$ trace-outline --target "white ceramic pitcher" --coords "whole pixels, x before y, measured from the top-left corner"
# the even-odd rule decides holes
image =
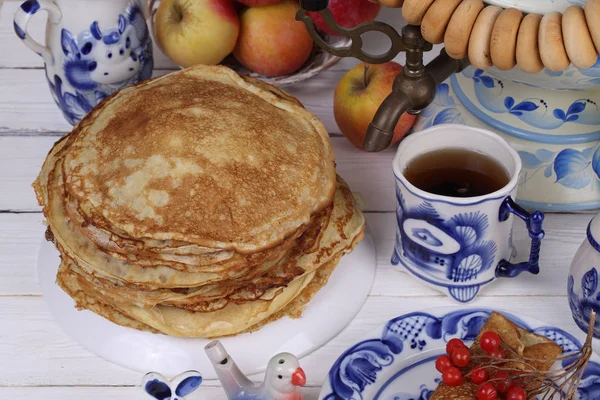
[[[153,69],[152,52],[152,45],[146,21],[144,0],[27,0],[19,7],[14,17],[14,28],[17,35],[24,43],[44,59],[46,75],[53,97],[69,123],[75,124],[98,103],[119,89],[150,77]],[[27,28],[32,17],[40,11],[46,11],[48,15],[45,41],[45,45],[38,43],[28,35]]]
[[[600,339],[600,212],[591,221],[587,227],[586,233],[586,237],[573,259],[570,268],[568,280],[568,293],[570,306],[575,322],[586,334],[590,323],[590,316],[593,309],[597,314],[594,331],[594,338]],[[595,343],[600,346],[600,340]]]

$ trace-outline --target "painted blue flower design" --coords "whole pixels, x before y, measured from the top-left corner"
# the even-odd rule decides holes
[[[424,385],[422,385],[421,390],[417,398],[414,395],[410,394],[398,394],[391,397],[391,400],[429,400],[432,395],[434,392],[434,390],[429,389]],[[442,381],[440,380],[438,379],[438,381]]]
[[[530,125],[537,128],[551,130],[556,129],[568,123],[572,123],[588,125],[600,125],[600,108],[597,103],[590,99],[584,98],[574,101],[566,110],[559,108],[552,108],[547,100],[539,98],[530,98],[518,99],[504,94],[504,85],[501,79],[485,74],[482,69],[475,69],[471,75],[467,72],[463,73],[474,81],[474,89],[476,97],[482,106],[489,111],[499,114],[509,114]]]
[[[494,241],[485,240],[489,224],[488,216],[478,211],[461,213],[445,218],[440,215],[432,203],[425,201],[413,209],[408,209],[400,191],[397,189],[396,195],[398,199],[397,219],[398,223],[396,246],[391,261],[393,265],[401,264],[419,277],[435,285],[448,287],[449,294],[458,301],[465,302],[471,301],[477,294],[481,285],[485,283],[477,280],[481,273],[493,267],[497,246]]]
[[[393,368],[394,360],[401,358],[406,359],[425,350],[430,350],[429,343],[441,340],[445,343],[452,338],[457,337],[465,341],[472,341],[479,333],[491,313],[489,309],[469,309],[450,312],[440,317],[423,312],[410,313],[388,321],[379,337],[360,342],[342,354],[335,362],[328,376],[331,393],[325,396],[325,400],[351,399],[356,400],[366,399],[365,391],[383,376],[383,371],[389,367]],[[517,317],[508,315],[509,318],[522,327],[552,340],[562,347],[565,353],[576,352],[581,348],[581,344],[575,337],[560,329],[552,327],[544,327],[533,329]],[[579,400],[594,400],[600,397],[600,364],[592,361],[588,364],[578,390]],[[428,400],[436,388],[421,384],[418,393],[404,393],[391,396],[389,400]],[[392,374],[386,370],[385,376],[392,376],[382,387],[390,384],[395,380],[401,378],[402,374]],[[422,347],[414,347],[412,343],[422,343]],[[433,372],[434,355],[430,363]],[[562,362],[564,367],[569,363],[568,359]],[[435,379],[434,385],[439,384],[439,379]]]
[[[63,114],[70,124],[74,125],[86,115],[93,107],[92,103],[89,102],[88,99],[79,92],[74,94],[63,91],[63,84],[62,80],[58,75],[54,75],[54,83],[47,76],[48,83],[55,101],[63,111]]]
[[[144,17],[140,8],[132,2],[124,14],[119,15],[116,27],[108,27],[103,30],[95,20],[88,29],[76,35],[65,29],[61,30],[61,46],[64,57],[62,68],[66,82],[58,75],[47,77],[53,96],[68,122],[74,125],[96,105],[108,96],[124,87],[151,77],[153,68],[152,45]]]
[[[421,112],[420,117],[421,119],[426,121],[421,129],[425,129],[435,125],[444,124],[465,124],[465,121],[457,107],[457,104],[449,93],[449,85],[445,83],[441,83],[437,88],[435,97],[432,105],[426,108]],[[440,107],[445,107],[441,111],[437,112]]]
[[[582,151],[569,148],[563,150],[559,152],[554,152],[544,149],[539,149],[534,153],[523,151],[519,152],[525,170],[523,172],[520,177],[519,184],[523,185],[543,170],[544,177],[554,179],[556,183],[568,188],[578,190],[588,188],[594,189],[600,191],[600,144],[581,150]]]
[[[595,311],[600,315],[600,292],[598,292],[599,282],[598,272],[594,267],[584,274],[580,283],[582,296],[575,292],[575,281],[572,275],[569,276],[568,285],[569,304],[573,314],[576,323],[582,330],[587,331],[590,321],[590,317],[591,311]],[[600,338],[600,320],[596,320],[594,335]]]

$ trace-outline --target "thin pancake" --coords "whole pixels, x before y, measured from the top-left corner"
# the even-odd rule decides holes
[[[150,332],[159,333],[159,331],[128,316],[122,313],[115,308],[96,298],[87,293],[77,284],[77,280],[59,273],[59,284],[76,302],[77,309],[88,309],[105,318],[117,324],[127,327]],[[267,324],[287,316],[291,318],[299,318],[307,304],[312,298],[327,282],[331,274],[337,265],[339,259],[335,259],[317,270],[315,276],[299,295],[285,307],[276,313],[243,331],[231,336],[235,336],[244,333],[257,331]]]
[[[172,307],[158,305],[151,309],[143,309],[128,303],[121,303],[113,296],[107,296],[94,290],[85,290],[90,296],[102,299],[105,303],[133,319],[169,335],[184,337],[216,337],[235,334],[240,332],[268,317],[283,308],[301,292],[310,282],[314,276],[314,272],[298,278],[293,281],[275,297],[271,300],[260,300],[241,304],[231,303],[224,308],[217,311],[204,313],[198,312],[193,312]],[[64,281],[74,281],[83,282],[81,277],[65,268],[60,268],[57,279],[62,288],[69,293],[68,289],[71,285]]]
[[[66,155],[65,166],[67,191],[77,202],[80,209],[95,225],[124,237],[176,240],[243,253],[256,252],[279,244],[315,213],[331,202],[335,187],[335,171],[331,146],[327,133],[315,117],[297,104],[251,84],[227,68],[199,66],[171,74],[124,90],[92,111],[89,116],[91,123],[83,126]]]
[[[140,307],[149,308],[161,303],[195,311],[205,311],[223,308],[229,301],[240,302],[253,300],[262,296],[269,290],[283,287],[296,277],[312,271],[336,256],[352,249],[361,238],[364,227],[364,217],[354,206],[354,202],[350,190],[342,180],[338,177],[338,188],[334,199],[333,210],[327,226],[323,233],[318,232],[314,233],[321,238],[311,253],[306,254],[302,250],[304,246],[296,246],[294,254],[281,260],[276,267],[268,269],[246,279],[236,280],[230,284],[220,282],[195,288],[168,290],[164,289],[149,291],[140,291],[136,286],[129,286],[120,282],[91,274],[74,265],[77,273],[86,277],[89,283],[97,286],[97,290],[105,292],[110,291]]]

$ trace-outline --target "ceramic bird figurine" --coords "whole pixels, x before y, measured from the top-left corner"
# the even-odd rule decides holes
[[[202,377],[198,371],[187,371],[177,376],[171,380],[169,380],[159,373],[153,372],[146,374],[142,381],[142,387],[154,400],[183,400],[197,389],[202,382]]]
[[[299,363],[296,357],[289,353],[280,353],[273,357],[269,362],[266,370],[264,382],[258,385],[249,380],[240,370],[219,341],[215,340],[205,346],[205,350],[229,399],[230,400],[303,400],[300,387],[306,385],[306,376],[303,370],[299,367]]]

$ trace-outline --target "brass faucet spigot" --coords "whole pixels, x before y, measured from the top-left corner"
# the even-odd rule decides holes
[[[468,59],[456,60],[448,56],[444,50],[427,67],[423,63],[423,53],[432,49],[432,44],[423,39],[419,26],[409,25],[404,26],[401,35],[391,26],[382,22],[367,22],[350,29],[342,28],[336,23],[331,11],[327,9],[328,0],[300,0],[300,9],[296,15],[296,19],[305,23],[309,33],[317,45],[330,54],[340,57],[353,57],[370,64],[381,64],[392,60],[402,51],[406,52],[406,61],[403,71],[397,77],[394,83],[392,92],[382,103],[369,126],[363,145],[364,149],[371,152],[383,151],[391,144],[394,134],[394,130],[401,116],[406,112],[417,114],[431,103],[435,97],[436,87],[454,73],[461,71],[469,65]],[[329,29],[338,34],[350,38],[351,42],[348,47],[336,48],[331,46],[320,37],[306,11],[318,12],[323,18]],[[363,51],[362,35],[371,31],[379,31],[391,40],[390,50],[380,55],[372,55]]]

